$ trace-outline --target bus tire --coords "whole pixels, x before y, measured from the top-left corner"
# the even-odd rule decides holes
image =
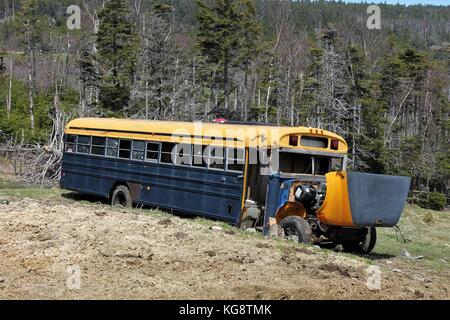
[[[374,248],[376,244],[377,238],[377,234],[375,226],[370,228],[367,228],[367,233],[362,241],[344,241],[342,244],[344,251],[348,252],[365,254],[369,254]]]
[[[299,243],[309,244],[312,243],[312,231],[311,227],[308,222],[304,219],[300,217],[296,216],[288,216],[281,221],[279,225],[281,229],[284,238],[291,239]]]
[[[118,185],[114,190],[111,197],[111,205],[114,206],[118,206],[126,208],[132,208],[133,204],[131,193],[127,186],[123,185]]]

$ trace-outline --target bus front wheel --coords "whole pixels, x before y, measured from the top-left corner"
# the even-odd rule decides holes
[[[362,240],[354,241],[344,241],[342,244],[344,251],[349,252],[365,254],[369,254],[374,248],[376,244],[377,238],[376,228],[372,227],[371,228],[367,228],[367,232],[365,236]]]
[[[281,221],[279,225],[282,231],[283,237],[296,242],[308,244],[312,243],[312,231],[311,227],[308,222],[304,219],[300,217],[296,216],[288,216]]]
[[[120,185],[115,188],[111,197],[111,205],[114,206],[118,206],[126,208],[132,208],[133,203],[131,194],[128,188],[129,187],[127,187],[123,185]]]

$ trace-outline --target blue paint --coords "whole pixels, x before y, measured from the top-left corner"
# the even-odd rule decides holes
[[[114,184],[118,182],[133,183],[140,186],[139,197],[135,199],[136,203],[165,209],[178,211],[182,213],[208,217],[225,221],[234,225],[238,225],[241,212],[243,181],[241,177],[242,173],[238,173],[216,170],[167,164],[109,158],[78,154],[66,153],[63,159],[62,170],[64,174],[61,180],[61,188],[88,194],[93,194],[109,198]]]
[[[264,235],[268,235],[269,229],[269,219],[275,217],[278,207],[280,192],[282,181],[279,175],[276,174],[269,177],[268,189],[267,193],[266,206],[266,211],[264,219],[264,229],[263,231]]]
[[[374,226],[391,227],[397,225],[403,211],[407,198],[410,186],[411,177],[392,176],[375,174],[355,173],[348,173],[348,187],[352,218],[355,225],[367,227]]]

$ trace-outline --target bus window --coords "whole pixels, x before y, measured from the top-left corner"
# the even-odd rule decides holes
[[[90,152],[91,136],[78,136],[77,143],[77,153],[87,154],[91,153]]]
[[[193,156],[192,165],[196,167],[201,167],[206,168],[207,166],[207,157],[204,157],[205,154],[206,156],[205,150],[209,149],[207,148],[209,147],[198,145],[194,145],[193,148]]]
[[[189,166],[191,165],[192,155],[192,145],[188,144],[178,144],[176,147],[176,156],[175,161],[176,159],[176,164],[179,165]]]
[[[330,171],[334,172],[337,171],[342,171],[343,169],[343,161],[345,161],[341,158],[332,158],[331,161],[331,166]]]
[[[175,150],[176,144],[172,143],[162,143],[161,152],[161,163],[173,164],[172,157],[172,152]]]
[[[318,175],[324,175],[330,172],[330,164],[331,158],[325,157],[317,157],[316,155],[315,160],[315,174]]]
[[[131,151],[132,141],[128,140],[120,140],[119,147],[119,158],[128,159],[130,159],[131,153]]]
[[[159,143],[148,142],[147,145],[146,161],[153,162],[158,162],[159,157],[160,145]]]
[[[144,141],[138,141],[134,140],[133,142],[132,157],[133,160],[137,160],[144,161],[145,155],[146,142]]]
[[[322,148],[324,149],[328,148],[328,138],[315,137],[307,136],[302,136],[301,139],[301,143],[300,141],[301,146],[318,148]]]
[[[93,137],[92,139],[92,143],[91,154],[95,155],[104,156],[105,154],[105,152],[106,138],[98,137]]]
[[[225,159],[224,148],[222,147],[209,147],[209,155],[208,160],[209,168],[213,169],[224,170],[225,170]]]
[[[71,153],[75,153],[76,149],[77,136],[75,135],[67,135],[66,140],[65,151]]]
[[[310,155],[293,153],[281,152],[280,155],[279,164],[280,168],[280,172],[286,173],[305,174],[313,174],[312,169],[312,156]]]
[[[117,139],[108,138],[107,141],[106,156],[108,157],[117,158],[118,154],[119,146],[119,140]]]
[[[227,170],[230,171],[242,172],[244,171],[245,161],[245,149],[227,149]]]

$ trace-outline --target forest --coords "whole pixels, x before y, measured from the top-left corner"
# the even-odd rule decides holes
[[[368,4],[349,4],[339,1],[241,0],[0,0],[0,141],[12,140],[21,145],[56,143],[55,127],[61,128],[70,119],[84,116],[193,121],[210,121],[218,117],[234,120],[266,122],[283,126],[310,126],[329,130],[344,136],[350,147],[350,168],[355,171],[412,176],[412,190],[425,192],[428,206],[443,207],[449,194],[450,164],[450,6],[409,6],[381,4],[381,29],[368,29]],[[75,4],[81,9],[81,28],[72,30],[66,25],[71,14],[66,9]]]

